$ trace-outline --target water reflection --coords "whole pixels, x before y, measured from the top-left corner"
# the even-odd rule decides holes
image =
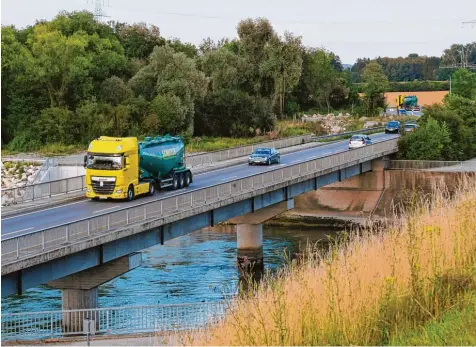
[[[239,281],[239,272],[237,266],[236,232],[233,226],[223,226],[210,229],[206,229],[169,241],[164,246],[158,245],[143,251],[143,265],[99,287],[99,307],[106,307],[185,303],[188,302],[205,302],[222,300],[226,294],[236,293]],[[313,243],[327,239],[326,235],[333,235],[337,231],[317,229],[263,227],[263,243],[264,265],[266,270],[274,271],[284,263],[284,250],[288,253],[297,252],[309,242]],[[2,299],[2,313],[56,310],[61,310],[61,291],[44,286],[28,289],[22,296],[12,296]]]

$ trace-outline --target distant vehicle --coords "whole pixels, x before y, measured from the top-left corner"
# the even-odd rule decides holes
[[[399,133],[400,129],[400,125],[401,125],[399,121],[391,121],[389,122],[388,122],[385,128],[385,132],[386,134],[391,133]]]
[[[397,102],[397,106],[400,110],[401,113],[403,109],[409,111],[414,109],[415,108],[420,107],[418,104],[418,99],[416,95],[409,95],[411,96],[403,95],[398,95],[396,100]]]
[[[248,161],[249,165],[259,164],[263,164],[270,165],[274,163],[280,163],[280,154],[276,149],[272,148],[258,148],[249,156]]]
[[[404,126],[405,133],[406,132],[410,132],[415,131],[418,127],[419,126],[415,123],[406,123]]]
[[[355,134],[357,135],[353,135],[349,141],[349,149],[353,149],[362,147],[368,145],[372,144],[372,142],[368,135],[362,134]]]

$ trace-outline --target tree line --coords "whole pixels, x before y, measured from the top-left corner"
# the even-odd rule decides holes
[[[214,41],[208,38],[198,46],[162,37],[158,27],[141,23],[131,24],[115,22],[98,23],[90,12],[61,12],[52,21],[41,21],[22,29],[2,25],[2,143],[12,150],[29,151],[50,143],[73,144],[85,144],[99,135],[122,136],[136,136],[169,133],[180,134],[187,138],[193,135],[247,137],[272,130],[277,120],[304,111],[352,110],[356,115],[373,115],[385,106],[384,92],[390,88],[389,79],[385,74],[385,66],[370,60],[359,72],[360,86],[354,83],[352,71],[345,70],[338,55],[322,48],[304,47],[300,36],[287,32],[282,36],[278,35],[269,21],[264,18],[242,20],[237,26],[237,38]],[[359,96],[359,92],[365,93],[363,100]]]
[[[441,57],[431,56],[420,56],[415,53],[411,54],[406,57],[398,57],[394,58],[386,57],[379,57],[375,59],[365,58],[358,59],[351,69],[352,81],[357,83],[362,81],[363,70],[370,62],[374,61],[381,65],[384,73],[390,82],[434,81],[446,81],[455,70],[446,68],[449,66],[459,65],[466,66],[472,64],[476,64],[476,41],[465,45],[461,44],[454,44],[449,48],[444,51]],[[407,91],[405,90],[394,90],[397,91]]]

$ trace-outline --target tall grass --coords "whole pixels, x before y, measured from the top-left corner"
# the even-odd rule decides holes
[[[414,203],[399,219],[397,224],[384,228],[371,225],[364,230],[356,230],[342,235],[339,241],[333,242],[325,255],[311,249],[301,265],[293,264],[283,269],[276,278],[262,282],[256,291],[238,299],[233,304],[233,308],[222,324],[201,335],[196,335],[193,344],[228,345],[375,345],[388,344],[403,332],[419,329],[429,321],[438,321],[450,310],[465,306],[468,292],[476,290],[476,183],[474,179],[464,178],[460,190],[451,196],[442,189],[437,189],[431,198]]]

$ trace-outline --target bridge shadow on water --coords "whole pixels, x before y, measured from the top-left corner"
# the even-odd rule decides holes
[[[293,257],[299,257],[308,242],[313,244],[317,243],[324,249],[326,245],[327,235],[336,236],[338,229],[305,228],[297,227],[275,227],[265,226],[263,233],[263,262],[257,266],[241,266],[237,260],[237,246],[236,229],[231,225],[200,230],[171,241],[162,246],[158,245],[143,251],[143,265],[99,287],[98,307],[112,307],[190,303],[199,302],[218,302],[237,292],[239,287],[247,289],[251,280],[259,283],[265,273],[273,274]],[[26,291],[21,295],[10,296],[2,300],[2,313],[8,313],[61,310],[61,291],[43,285]]]

